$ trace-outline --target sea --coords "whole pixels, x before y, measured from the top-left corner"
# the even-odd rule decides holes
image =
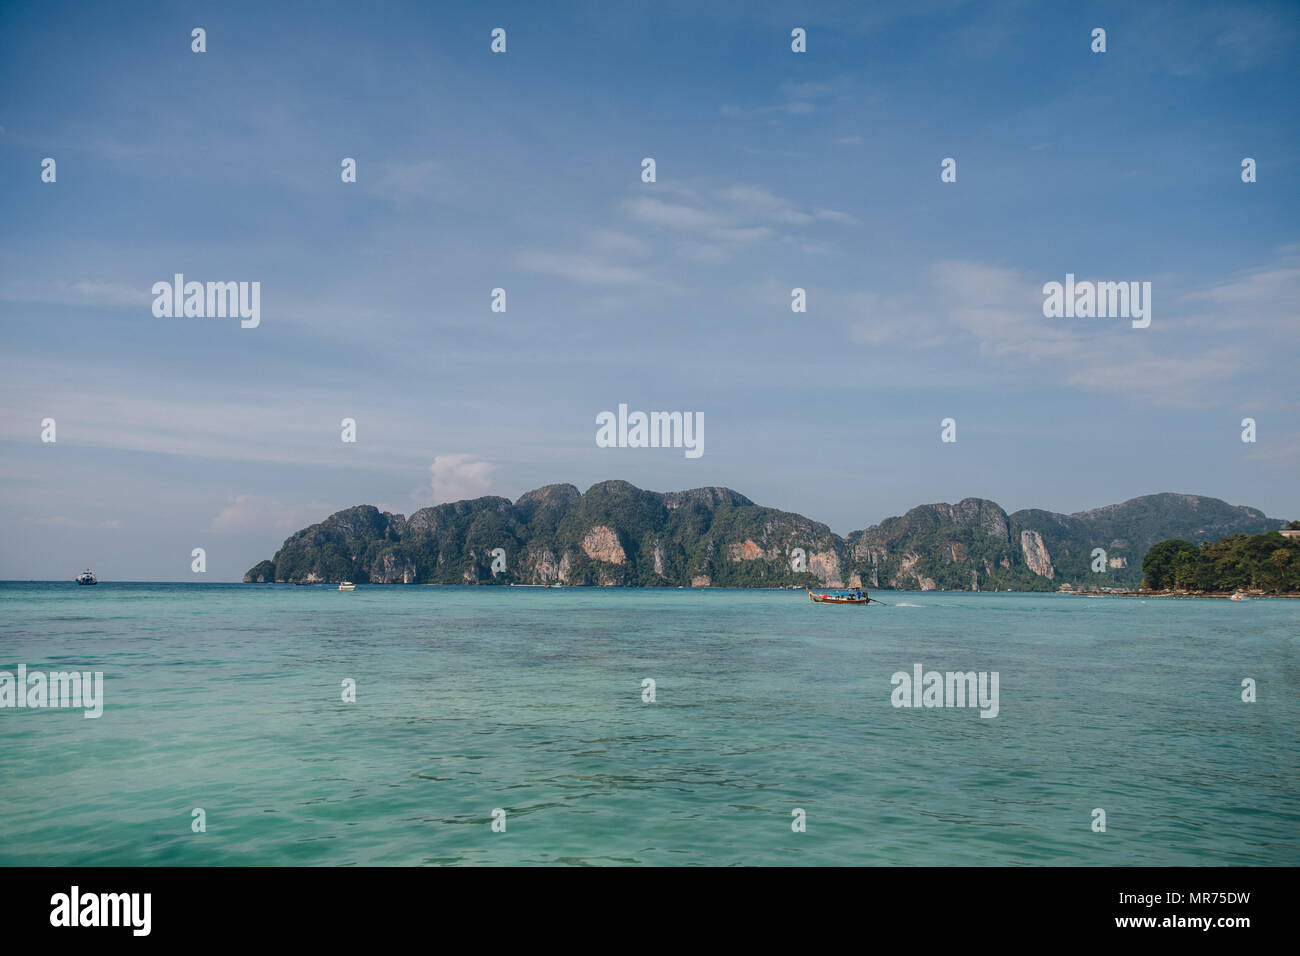
[[[0,583],[0,672],[102,671],[102,716],[86,717],[85,707],[0,707],[0,865],[352,866],[357,865],[1079,865],[1300,865],[1300,600],[1241,601],[941,592],[876,592],[883,605],[839,607],[812,604],[802,591],[378,586],[343,592],[321,585]],[[946,673],[997,676],[996,709],[949,691]],[[902,688],[918,671],[943,678],[930,703]]]

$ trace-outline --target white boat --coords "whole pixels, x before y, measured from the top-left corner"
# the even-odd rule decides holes
[[[339,584],[338,589],[340,591],[351,591],[355,590],[355,583],[344,581]]]
[[[80,585],[97,585],[97,578],[92,570],[88,569],[76,577],[76,583]]]
[[[1240,591],[1237,591],[1231,596],[1230,600],[1237,601],[1242,601],[1247,599],[1242,595]]]

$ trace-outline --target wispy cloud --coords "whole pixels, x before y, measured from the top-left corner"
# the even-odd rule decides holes
[[[753,220],[765,220],[790,225],[804,226],[820,221],[849,225],[856,224],[856,219],[847,213],[838,210],[817,208],[801,209],[791,202],[776,195],[766,188],[752,185],[734,185],[716,191],[716,197],[734,215]]]
[[[431,160],[408,161],[380,160],[373,163],[373,168],[366,168],[361,164],[372,165],[363,158],[358,158],[358,181],[369,192],[393,202],[416,200],[426,201],[440,198],[442,190],[440,176],[444,172],[439,163]]]
[[[807,230],[824,225],[844,226],[857,224],[855,218],[841,210],[801,205],[777,195],[767,188],[743,183],[734,183],[722,187],[704,188],[678,185],[664,188],[667,197],[639,196],[627,199],[622,207],[625,214],[636,223],[663,233],[678,242],[677,253],[708,262],[724,261],[738,249],[773,240],[805,236]]]
[[[824,255],[831,249],[824,240],[808,237],[809,229],[854,225],[858,222],[848,213],[832,208],[800,205],[765,188],[740,182],[720,186],[704,187],[679,184],[655,186],[652,194],[626,197],[619,208],[631,224],[626,228],[599,228],[589,231],[574,248],[525,249],[515,254],[515,263],[523,269],[593,286],[652,284],[660,290],[672,284],[661,264],[664,254],[705,263],[725,262],[739,249],[774,240],[792,241],[807,254]]]
[[[1243,323],[1259,328],[1288,330],[1293,333],[1300,332],[1300,325],[1295,320],[1300,310],[1300,243],[1291,243],[1280,247],[1277,261],[1234,275],[1215,285],[1187,293],[1184,300],[1190,303],[1207,303],[1212,309],[1210,320],[1221,322],[1225,311],[1230,311],[1236,328],[1241,329]]]
[[[1134,8],[1135,19],[1130,33],[1145,40],[1140,49],[1153,66],[1176,76],[1205,75],[1226,70],[1246,70],[1281,61],[1290,56],[1298,36],[1294,9],[1287,4],[1199,5],[1193,8],[1170,1]]]
[[[29,517],[22,519],[24,524],[43,527],[52,527],[76,529],[98,529],[111,530],[120,528],[124,525],[122,521],[115,519],[95,521],[85,521],[76,519],[63,515],[55,515],[46,517]]]
[[[868,346],[888,345],[909,350],[962,347],[972,342],[992,369],[1019,367],[1021,375],[1032,369],[1059,384],[1163,404],[1197,408],[1220,400],[1214,391],[1237,379],[1247,369],[1272,359],[1249,348],[1240,338],[1247,329],[1294,342],[1300,335],[1293,320],[1300,297],[1300,263],[1294,261],[1300,248],[1290,245],[1281,249],[1278,261],[1215,285],[1179,293],[1179,277],[1164,277],[1154,285],[1156,314],[1151,330],[1134,330],[1122,319],[1046,319],[1042,313],[1044,277],[1005,267],[964,260],[934,262],[924,282],[903,291],[848,290],[818,293],[824,309],[846,323],[849,340]],[[1197,314],[1188,305],[1208,302],[1213,308]]]
[[[787,81],[779,85],[775,102],[746,107],[726,103],[720,107],[721,116],[731,118],[769,118],[781,116],[802,117],[825,111],[830,104],[847,93],[847,83],[843,79],[836,82],[808,81]]]
[[[467,453],[436,456],[430,468],[432,500],[437,504],[486,496],[489,492],[497,466]]]
[[[19,279],[0,284],[0,301],[21,302],[96,308],[141,308],[147,310],[152,302],[151,285],[145,282],[135,286],[119,281],[88,280],[90,279],[37,281]]]
[[[566,279],[580,283],[598,285],[615,285],[647,281],[647,276],[642,270],[617,263],[597,253],[550,250],[524,250],[517,255],[516,262],[521,268]]]
[[[327,506],[318,502],[303,503],[299,502],[287,504],[268,496],[249,494],[241,494],[229,498],[228,502],[211,521],[208,530],[220,533],[263,532],[269,529],[284,533],[292,532],[320,520],[327,512]]]

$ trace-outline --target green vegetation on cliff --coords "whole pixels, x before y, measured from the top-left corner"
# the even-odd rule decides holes
[[[1185,540],[1165,540],[1153,546],[1143,559],[1143,588],[1154,590],[1231,591],[1256,589],[1271,592],[1300,592],[1300,539],[1285,537],[1276,531],[1256,535],[1236,534],[1200,546]]]
[[[843,538],[802,515],[762,507],[731,489],[712,487],[665,493],[646,491],[623,481],[605,481],[581,493],[571,484],[552,485],[529,492],[514,502],[495,496],[422,508],[408,518],[365,505],[346,509],[288,537],[274,557],[249,569],[244,581],[451,584],[565,583],[601,585],[770,587],[795,585],[905,588],[1051,590],[1063,583],[1134,586],[1147,548],[1160,539],[1177,537],[1206,542],[1226,534],[1263,532],[1279,526],[1260,512],[1197,496],[1163,494],[1070,516],[1035,510],[1008,514],[992,501],[970,498],[954,504],[925,505]],[[1097,548],[1107,551],[1103,573],[1091,571]]]

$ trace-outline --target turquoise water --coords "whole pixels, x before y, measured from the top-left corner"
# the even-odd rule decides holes
[[[817,607],[800,592],[398,587],[361,586],[354,592],[284,586],[0,584],[0,670],[99,670],[105,674],[103,717],[86,720],[78,710],[0,709],[0,864],[112,865],[503,864],[1048,864],[1123,865],[1300,864],[1300,799],[1297,795],[1300,601],[1086,599],[1068,596],[880,592],[894,607]],[[999,713],[990,720],[973,708],[894,708],[890,675],[924,669],[999,672]],[[1243,677],[1258,681],[1258,702],[1241,702]],[[191,833],[192,809],[206,810],[207,832]],[[1105,809],[1107,832],[1092,833],[1092,809]],[[642,679],[656,680],[656,703],[642,703]],[[793,809],[806,810],[807,832],[791,831]],[[343,679],[356,680],[356,703],[341,700]],[[490,827],[494,808],[506,810],[506,832]]]

